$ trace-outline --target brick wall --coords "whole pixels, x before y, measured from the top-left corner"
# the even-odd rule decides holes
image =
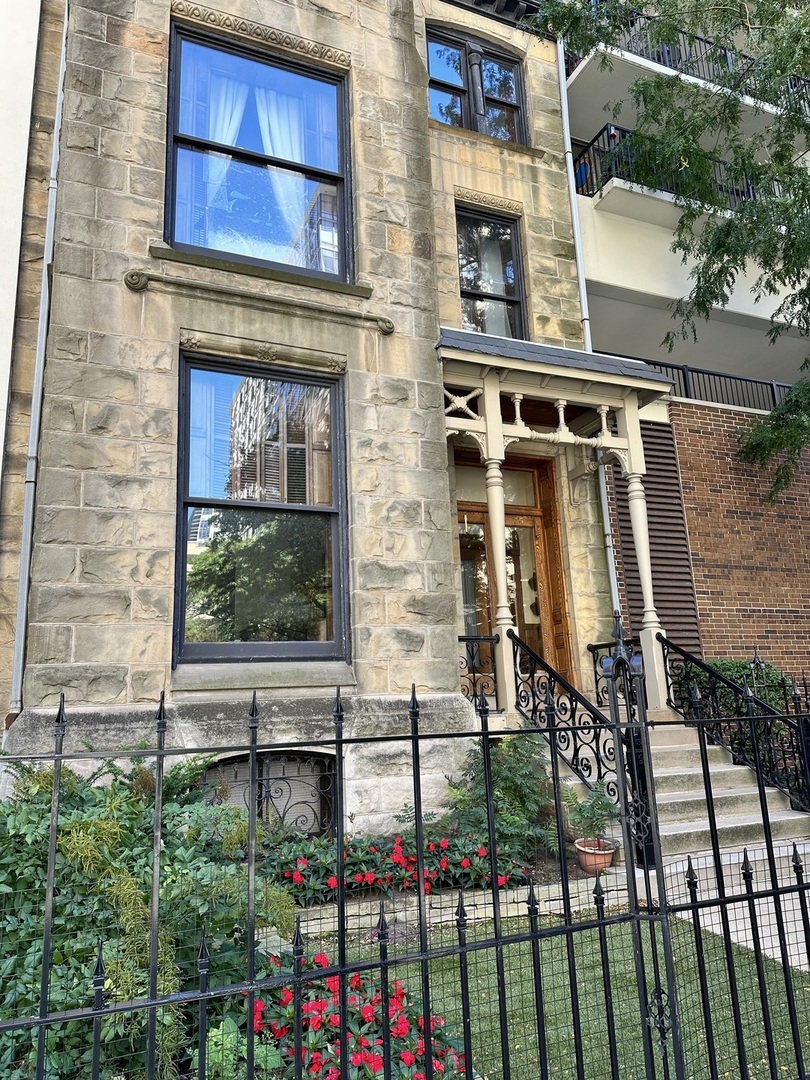
[[[737,433],[750,421],[744,412],[678,401],[670,406],[670,416],[676,439],[705,657],[749,658],[758,644],[762,658],[795,673],[810,666],[810,464],[810,455],[792,488],[774,504],[763,501],[769,485],[766,474],[737,460]]]

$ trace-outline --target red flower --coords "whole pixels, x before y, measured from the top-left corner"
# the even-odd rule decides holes
[[[319,952],[313,956],[313,963],[317,966],[324,968],[330,966],[330,961],[327,955],[323,952]]]
[[[412,1051],[406,1050],[400,1053],[400,1057],[401,1061],[407,1066],[412,1066],[416,1061],[416,1057]]]
[[[471,865],[470,863],[470,859],[466,857],[462,858],[462,859],[460,864],[462,868],[467,868]]]
[[[373,1073],[379,1073],[384,1067],[384,1060],[382,1054],[370,1053],[366,1057],[366,1063]]]
[[[445,850],[449,847],[449,842],[446,838],[442,838],[439,843],[441,849]]]
[[[364,879],[365,883],[369,884],[373,884],[375,879],[375,873],[372,871],[367,871],[364,875]]]
[[[338,885],[338,880],[336,876],[332,875],[327,880],[327,884],[329,888],[333,889],[337,889]]]
[[[329,1024],[334,1027],[340,1027],[340,1013],[331,1013],[328,1018]]]
[[[443,871],[447,870],[449,862],[447,856],[442,856],[440,860],[440,869]]]
[[[253,1031],[257,1034],[264,1030],[267,1025],[263,1022],[262,1017],[265,1007],[265,1002],[260,999],[255,999],[253,1007]]]
[[[362,1064],[363,1060],[362,1052],[357,1051],[352,1053],[351,1058],[351,1064],[358,1067]]]
[[[339,976],[336,975],[327,977],[325,981],[328,990],[332,993],[336,993],[339,991],[340,981]]]
[[[509,877],[508,875],[498,875],[498,887],[502,887],[508,883]]]
[[[366,1004],[361,1009],[361,1017],[364,1023],[371,1023],[375,1018],[375,1012],[373,1004]]]
[[[477,853],[479,857],[485,857],[487,854],[487,850],[484,846],[480,846],[477,852]]]
[[[349,983],[350,988],[354,990],[360,989],[364,986],[362,978],[359,973],[355,972],[351,975]]]
[[[280,1003],[284,1006],[290,1004],[293,1000],[293,993],[288,987],[284,987],[281,992],[280,999]]]
[[[375,846],[371,845],[370,844],[368,851],[371,853],[377,854],[377,849]]]
[[[289,1028],[287,1024],[282,1025],[275,1021],[271,1021],[269,1026],[272,1034],[278,1041],[288,1034]]]
[[[431,852],[435,852],[436,848],[436,844],[432,841],[431,840],[428,844],[428,850]]]
[[[410,1024],[407,1018],[404,1014],[400,1014],[391,1025],[390,1030],[392,1036],[397,1037],[404,1037],[408,1035],[410,1031]]]
[[[301,884],[304,880],[304,876],[299,872],[301,871],[295,870],[292,875],[293,882],[297,884]]]
[[[307,858],[302,856],[296,859],[296,864],[300,867],[305,868],[308,866],[308,862]]]
[[[429,881],[425,881],[424,884],[424,888],[425,894],[427,894],[431,892],[432,886],[431,882]]]

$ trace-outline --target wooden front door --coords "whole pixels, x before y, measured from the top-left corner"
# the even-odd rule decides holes
[[[551,462],[545,461],[524,464],[508,460],[504,465],[504,477],[507,500],[505,543],[508,598],[518,636],[567,678],[570,672],[570,648],[562,574],[562,566]],[[467,635],[488,635],[494,633],[495,588],[494,577],[491,571],[493,539],[486,504],[478,498],[484,494],[484,470],[461,457],[457,462],[459,534],[464,631]]]

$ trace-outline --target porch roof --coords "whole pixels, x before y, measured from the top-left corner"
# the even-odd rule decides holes
[[[488,363],[517,368],[525,372],[541,366],[548,372],[554,371],[563,377],[569,371],[571,376],[632,387],[637,390],[642,405],[668,393],[673,380],[639,360],[537,343],[519,339],[504,338],[475,332],[442,327],[436,348],[442,358],[467,359],[463,354],[471,354],[468,359],[480,362],[482,357],[488,357]]]

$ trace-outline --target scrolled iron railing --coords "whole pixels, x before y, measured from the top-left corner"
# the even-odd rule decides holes
[[[461,635],[458,639],[463,651],[459,658],[461,689],[462,695],[473,703],[478,711],[482,695],[489,702],[497,702],[497,680],[495,662],[495,647],[500,641],[499,635]]]
[[[507,637],[512,640],[517,710],[525,720],[546,734],[553,728],[557,729],[553,744],[558,754],[577,778],[589,788],[603,782],[607,794],[614,799],[618,798],[616,755],[611,722],[596,706],[581,694],[512,631],[508,629]]]
[[[601,708],[607,708],[609,704],[609,679],[605,672],[603,661],[612,655],[616,647],[616,640],[588,644],[587,648],[592,657],[596,705]],[[623,639],[623,643],[628,650],[630,656],[634,655],[640,648],[640,640],[637,636]]]
[[[730,752],[735,763],[762,770],[766,783],[780,790],[789,797],[794,808],[810,811],[810,715],[795,684],[791,696],[795,714],[781,711],[753,693],[750,687],[739,685],[659,633],[657,637],[662,647],[667,678],[668,704],[688,722],[704,721],[707,737]],[[740,722],[757,717],[757,724]]]

